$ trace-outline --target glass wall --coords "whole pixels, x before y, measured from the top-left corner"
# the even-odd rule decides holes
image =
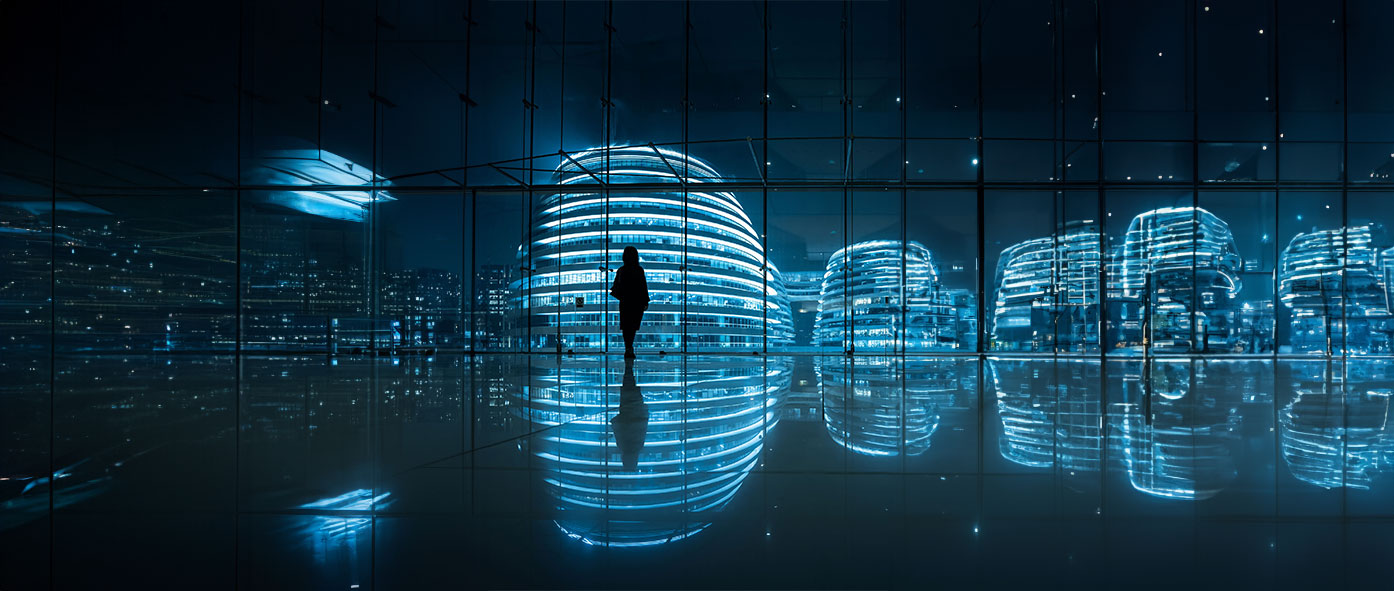
[[[1387,184],[1394,179],[1394,84],[1379,63],[1390,7],[1372,0],[1323,5],[1283,0],[1147,4],[1080,1],[930,4],[907,2],[494,3],[453,0],[288,4],[260,0],[152,13],[107,6],[55,21],[51,31],[8,29],[6,61],[21,92],[4,96],[0,193],[3,347],[38,358],[54,351],[353,351],[610,352],[621,346],[619,302],[609,294],[626,246],[638,247],[651,295],[637,346],[647,350],[896,354],[1247,355],[1384,355],[1394,350],[1394,210]]]

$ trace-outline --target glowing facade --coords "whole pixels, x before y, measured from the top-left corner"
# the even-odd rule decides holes
[[[607,293],[625,245],[638,247],[652,298],[635,346],[651,348],[757,348],[790,343],[794,334],[788,297],[778,270],[766,263],[760,238],[738,200],[731,193],[704,189],[702,185],[720,177],[707,163],[671,150],[647,147],[616,147],[589,151],[564,157],[552,180],[557,185],[575,185],[578,192],[554,194],[538,199],[533,214],[530,241],[520,249],[520,256],[532,275],[517,282],[527,320],[518,328],[533,349],[600,348],[607,338],[618,344],[618,309]],[[628,183],[661,183],[674,185],[672,190],[626,193],[603,191],[601,181],[611,186]]]
[[[1078,350],[1098,343],[1099,323],[1099,281],[1104,258],[1099,230],[1088,222],[1080,222],[1059,235],[1025,241],[1005,249],[999,258],[992,313],[992,348],[998,350],[1029,351]]]
[[[839,250],[830,257],[822,281],[818,313],[813,334],[814,344],[826,348],[848,348],[861,351],[897,351],[902,347],[906,350],[952,349],[973,346],[972,332],[965,330],[971,299],[941,286],[937,267],[929,250],[916,241],[877,240],[857,243]]]
[[[720,509],[734,496],[757,463],[766,434],[777,424],[779,403],[790,384],[788,364],[767,363],[762,359],[721,357],[688,362],[685,368],[668,363],[636,364],[630,375],[598,358],[537,365],[528,387],[520,389],[519,405],[534,424],[554,427],[531,439],[531,450],[541,463],[545,483],[557,503],[557,526],[568,536],[584,544],[617,547],[648,546],[675,541],[696,534],[711,524],[703,515]]]
[[[1291,312],[1291,343],[1295,351],[1332,352],[1390,352],[1390,333],[1394,328],[1391,316],[1389,285],[1394,263],[1394,249],[1390,249],[1383,227],[1363,225],[1346,228],[1300,233],[1293,237],[1280,258],[1279,299]]]
[[[1119,309],[1118,322],[1123,331],[1115,338],[1122,346],[1148,343],[1155,348],[1177,347],[1203,351],[1218,341],[1228,342],[1231,320],[1229,312],[1242,287],[1242,263],[1227,223],[1208,211],[1195,207],[1174,207],[1152,210],[1138,215],[1130,222],[1121,251],[1116,278]],[[1137,327],[1138,333],[1129,334],[1128,326]]]

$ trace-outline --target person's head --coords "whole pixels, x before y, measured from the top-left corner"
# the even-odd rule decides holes
[[[632,264],[637,265],[639,262],[639,254],[637,249],[633,246],[626,246],[623,252],[622,262],[627,265]]]

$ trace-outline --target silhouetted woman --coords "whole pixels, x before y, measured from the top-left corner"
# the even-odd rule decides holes
[[[635,336],[641,324],[643,313],[648,307],[650,299],[644,270],[639,264],[639,257],[637,249],[631,245],[624,249],[622,257],[623,265],[618,269],[610,294],[619,300],[620,322],[626,349],[625,358],[635,357],[633,346]]]

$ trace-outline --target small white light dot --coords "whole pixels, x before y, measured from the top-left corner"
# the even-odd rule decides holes
[[[1210,7],[1209,6],[1205,6],[1203,10],[1207,12],[1210,11]]]
[[[1126,179],[1127,180],[1131,180],[1131,176],[1127,176]]]
[[[1258,32],[1261,36],[1264,32],[1264,30],[1263,29],[1259,29]]]
[[[975,166],[979,164],[979,159],[975,158],[973,158],[971,162]]]
[[[1265,145],[1263,145],[1262,148],[1262,150],[1267,150],[1267,146]]]
[[[1158,52],[1158,56],[1161,57],[1163,56],[1163,52]]]

